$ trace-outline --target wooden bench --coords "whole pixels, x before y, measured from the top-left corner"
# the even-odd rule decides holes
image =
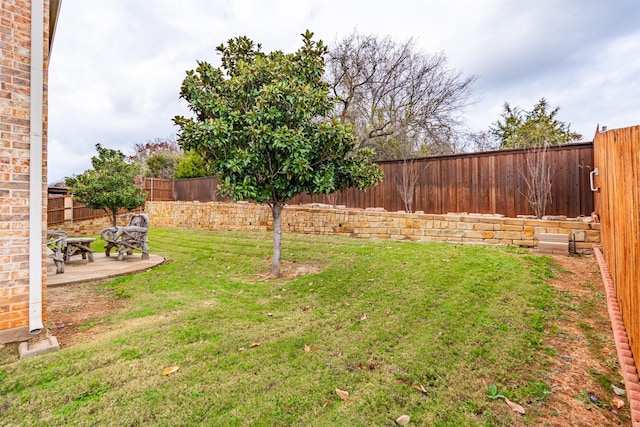
[[[67,235],[64,231],[54,230],[47,230],[47,248],[53,252],[49,255],[53,260],[56,266],[56,274],[60,274],[64,273],[64,261],[65,259],[64,254],[64,250],[67,245],[66,241]]]
[[[81,255],[83,259],[88,259],[88,262],[93,262],[94,260],[93,255],[94,251],[91,247],[91,243],[92,243],[97,239],[93,238],[66,238],[66,245],[64,249],[64,262],[67,263],[70,261],[71,256],[77,255]]]
[[[128,226],[122,227],[115,227],[105,228],[101,233],[101,238],[106,241],[105,252],[106,256],[110,256],[110,252],[112,248],[116,248],[118,252],[117,260],[123,260],[125,255],[131,255],[134,249],[139,249],[142,253],[142,259],[149,259],[149,248],[147,243],[148,239],[147,237],[149,226],[149,220],[147,214],[134,214],[131,218]]]

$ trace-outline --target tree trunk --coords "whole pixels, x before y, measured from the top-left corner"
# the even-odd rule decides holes
[[[112,226],[115,227],[117,226],[117,210],[114,210],[110,212],[112,221]]]
[[[284,204],[283,202],[275,202],[270,206],[272,211],[274,232],[273,239],[273,255],[270,268],[270,278],[276,278],[280,277],[281,246],[282,228],[282,220],[281,215]]]

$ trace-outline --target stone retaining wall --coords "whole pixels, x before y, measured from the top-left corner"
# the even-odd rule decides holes
[[[589,218],[558,220],[541,220],[530,218],[506,218],[498,215],[460,214],[437,215],[420,213],[386,212],[379,209],[357,209],[335,208],[325,205],[285,206],[283,213],[283,231],[312,234],[343,235],[354,237],[420,241],[441,241],[461,243],[476,243],[510,245],[533,248],[537,246],[539,233],[557,233],[569,235],[570,250],[574,245],[578,253],[590,253],[594,243],[600,243],[600,225]],[[152,226],[173,227],[192,229],[241,231],[270,231],[274,228],[269,206],[246,203],[147,202],[145,209]]]

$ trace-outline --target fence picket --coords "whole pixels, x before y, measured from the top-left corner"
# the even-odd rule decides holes
[[[615,288],[623,320],[629,339],[629,343],[637,365],[640,354],[640,291],[637,284],[640,278],[640,215],[640,126],[597,132],[594,141],[594,151],[595,165],[600,173],[595,178],[595,184],[601,188],[596,195],[596,207],[601,220],[601,240],[606,260]]]

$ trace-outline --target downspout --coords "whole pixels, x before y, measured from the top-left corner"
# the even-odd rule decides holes
[[[42,262],[43,246],[43,193],[43,122],[44,36],[44,0],[31,0],[31,54],[30,77],[30,140],[29,227],[29,333],[35,335],[39,334],[43,328],[42,315],[43,296],[42,292],[43,282]]]

